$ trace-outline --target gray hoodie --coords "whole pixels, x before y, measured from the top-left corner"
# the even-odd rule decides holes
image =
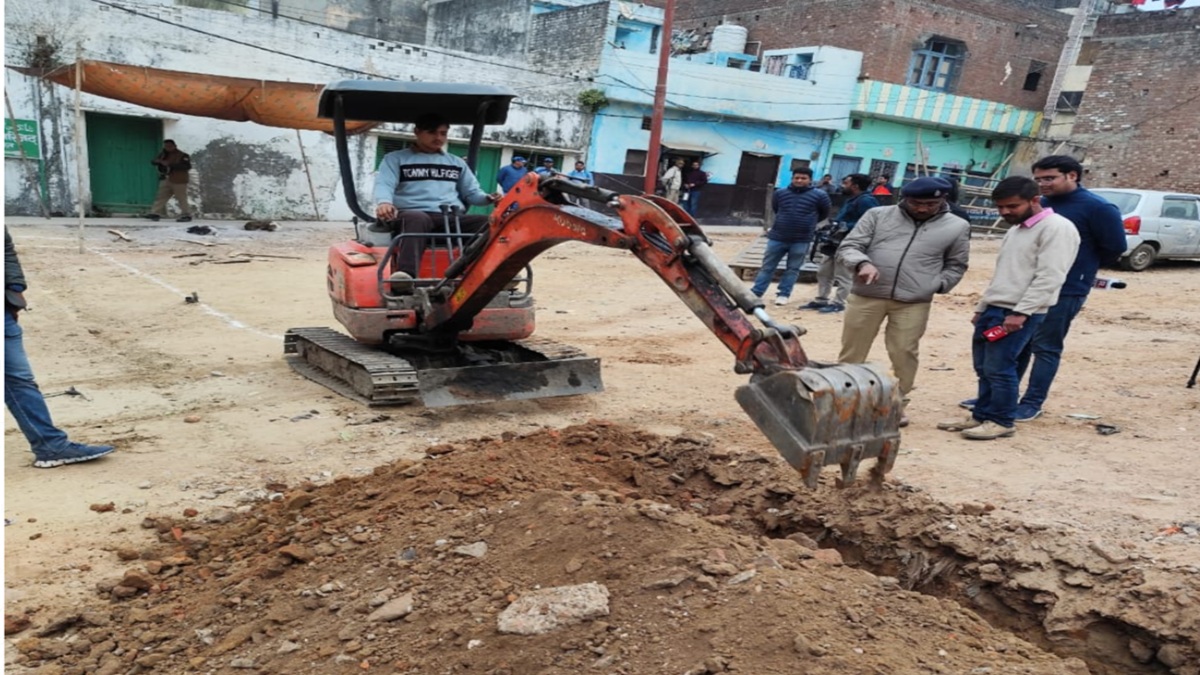
[[[968,222],[945,210],[922,223],[917,223],[898,205],[873,208],[867,211],[837,250],[837,261],[854,272],[861,264],[869,262],[879,270],[879,276],[875,283],[866,286],[856,279],[851,292],[859,296],[894,300],[912,303],[930,302],[935,293],[946,293],[958,284],[968,268],[970,227]]]

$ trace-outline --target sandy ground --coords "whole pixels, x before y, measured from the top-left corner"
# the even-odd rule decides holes
[[[145,537],[139,526],[144,517],[253,502],[269,483],[328,482],[338,475],[363,475],[391,460],[418,458],[432,444],[577,424],[599,418],[658,433],[705,432],[733,451],[775,453],[739,410],[732,392],[745,378],[732,373],[732,358],[659,280],[628,253],[571,244],[551,250],[536,261],[539,334],[582,348],[603,360],[606,391],[598,396],[434,410],[413,406],[390,410],[384,423],[363,424],[376,415],[293,374],[281,358],[281,336],[288,327],[332,325],[324,284],[325,248],[348,234],[343,224],[285,223],[279,232],[243,232],[233,223],[215,223],[219,237],[190,236],[172,222],[149,227],[125,221],[90,221],[82,256],[70,222],[9,218],[31,287],[27,295],[34,310],[22,316],[27,348],[44,391],[52,395],[73,386],[89,397],[51,397],[54,418],[78,440],[116,443],[120,451],[104,461],[49,470],[33,469],[27,445],[9,415],[5,435],[5,560],[6,610],[59,605],[92,595],[96,580],[121,568],[110,551]],[[1183,388],[1200,351],[1200,312],[1195,301],[1200,263],[1163,264],[1141,274],[1123,273],[1129,289],[1094,292],[1071,334],[1062,369],[1043,418],[1021,426],[1015,438],[975,443],[933,428],[937,420],[961,414],[955,403],[975,390],[969,357],[970,309],[991,274],[998,242],[979,239],[973,245],[971,270],[955,292],[937,299],[922,349],[922,365],[894,478],[945,503],[988,502],[1004,515],[1036,527],[1056,527],[1129,552],[1162,569],[1194,568],[1200,556],[1200,470],[1194,460],[1200,428],[1200,390]],[[788,308],[773,313],[808,329],[803,343],[811,358],[831,361],[839,349],[841,319]],[[709,228],[717,253],[729,260],[755,237],[752,230]],[[1100,436],[1090,422],[1068,416],[1084,413],[1121,429],[1116,435]],[[243,252],[295,257],[217,264]],[[135,241],[117,241],[107,227],[123,228]],[[115,512],[91,511],[88,506],[112,502]],[[795,296],[807,296],[814,287],[802,284]],[[881,338],[872,356],[885,360]],[[177,238],[217,243],[207,248]],[[200,303],[183,302],[194,291]]]

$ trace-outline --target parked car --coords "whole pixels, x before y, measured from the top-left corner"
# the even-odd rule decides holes
[[[1121,260],[1121,268],[1134,271],[1142,271],[1148,268],[1158,259],[1183,258],[1200,258],[1200,195],[1147,190],[1099,188],[1091,191],[1118,206],[1122,214],[1128,245],[1127,250]]]

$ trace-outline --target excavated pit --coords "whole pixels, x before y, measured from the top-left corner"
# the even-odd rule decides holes
[[[690,673],[1063,673],[1196,675],[1200,601],[1194,569],[1165,569],[1107,542],[1089,540],[1083,533],[1000,520],[986,504],[945,505],[898,483],[836,490],[830,480],[811,492],[781,459],[723,449],[699,434],[665,438],[602,421],[584,425],[433,447],[424,462],[388,464],[361,478],[343,477],[325,485],[270,486],[282,495],[243,513],[214,511],[191,518],[147,518],[145,539],[116,553],[132,561],[125,578],[100,581],[94,606],[35,611],[27,634],[15,643],[24,672],[70,674],[254,672],[265,673]],[[498,633],[497,614],[535,588],[603,583],[609,593],[608,615],[535,636]],[[377,620],[376,609],[407,600],[412,610],[393,620]]]

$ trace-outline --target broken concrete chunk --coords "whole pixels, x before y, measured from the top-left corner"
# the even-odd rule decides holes
[[[502,633],[526,635],[539,635],[562,627],[576,624],[609,614],[609,593],[607,587],[594,582],[580,585],[549,588],[530,592],[520,597],[503,611],[498,617],[498,630]]]
[[[379,622],[392,621],[405,617],[413,611],[414,601],[412,593],[407,593],[389,601],[374,611],[367,617],[368,621]]]

